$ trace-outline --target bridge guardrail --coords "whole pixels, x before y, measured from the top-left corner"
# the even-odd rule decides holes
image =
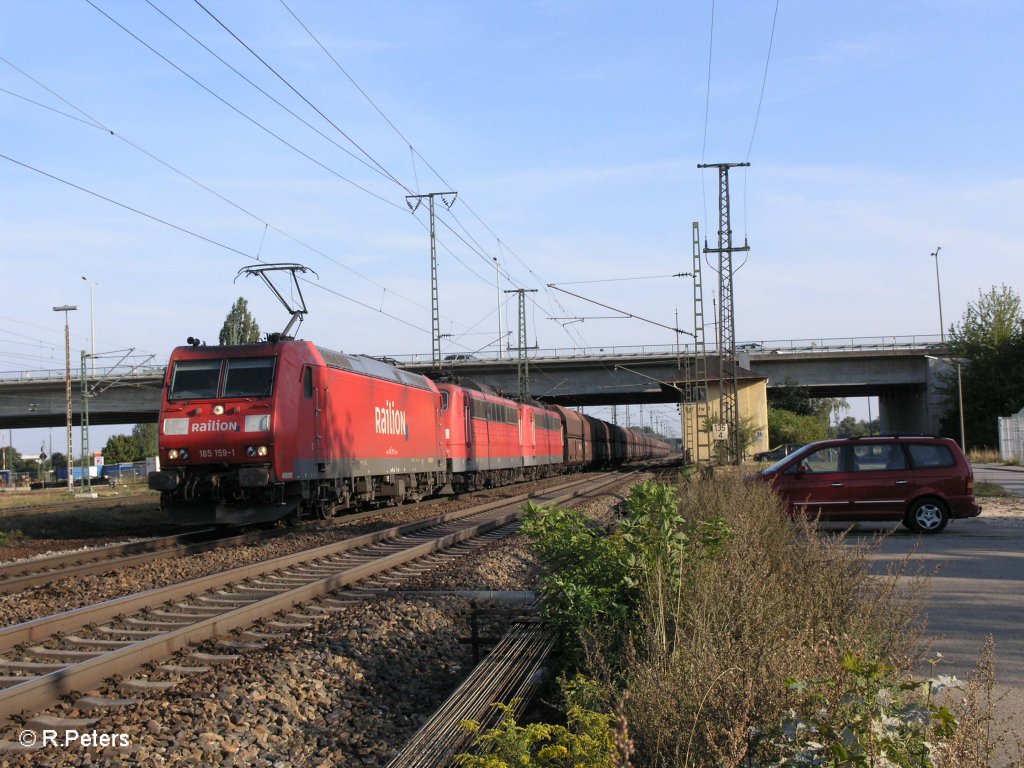
[[[776,354],[789,353],[890,350],[942,350],[944,345],[940,335],[910,335],[906,336],[828,337],[800,339],[746,341],[736,344],[739,352]],[[606,357],[637,357],[682,355],[687,356],[694,354],[693,344],[664,344],[660,345],[613,345],[597,347],[568,347],[535,350],[530,356],[530,361],[543,360]],[[162,374],[165,369],[164,365],[153,365],[134,369],[127,365],[99,369],[90,379],[149,377]],[[65,368],[14,371],[0,371],[0,382],[65,380]],[[463,354],[458,352],[458,359],[447,359],[442,362],[448,365],[504,360],[515,361],[515,356],[507,353],[499,357],[498,351],[489,350]],[[428,353],[370,356],[401,364],[429,364],[433,361]],[[709,355],[719,354],[712,343],[705,348]],[[73,367],[71,372],[73,381],[80,379],[80,371]]]
[[[134,369],[130,366],[114,367],[102,369],[97,369],[95,375],[90,372],[87,378],[91,380],[146,378],[162,375],[167,366],[161,365],[153,365]],[[47,369],[12,371],[0,371],[0,381],[7,382],[36,382],[52,380],[64,382],[67,370],[62,369]],[[72,367],[71,376],[72,381],[79,381],[81,377],[81,371]]]
[[[924,350],[942,349],[944,345],[940,335],[912,335],[906,336],[844,337],[749,341],[737,343],[737,351],[755,354],[760,353],[831,352],[845,351]],[[693,344],[654,345],[552,348],[535,350],[529,360],[585,358],[592,357],[635,357],[683,355],[687,356],[695,354]],[[466,355],[459,353],[457,358],[443,360],[443,364],[462,364],[472,362],[486,362],[501,359],[513,361],[517,358],[512,354],[503,354],[499,359],[499,353],[491,349]],[[404,364],[428,364],[432,362],[431,355],[419,353],[388,356],[382,359]],[[717,348],[712,344],[706,347],[706,353],[713,355],[718,355]]]

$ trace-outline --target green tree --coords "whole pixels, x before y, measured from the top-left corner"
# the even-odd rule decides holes
[[[812,413],[803,415],[780,408],[768,407],[768,418],[769,442],[772,447],[785,443],[807,443],[824,439],[828,436],[828,420],[827,415]]]
[[[810,416],[818,413],[816,401],[812,398],[808,389],[798,384],[791,377],[787,377],[781,386],[773,387],[768,390],[767,397],[769,407],[790,412],[799,416]]]
[[[113,435],[109,438],[103,450],[104,462],[111,464],[134,461],[136,456],[137,446],[131,436],[122,434]]]
[[[258,325],[249,311],[246,299],[239,297],[230,310],[219,334],[219,341],[220,345],[247,344],[259,342],[260,334]]]
[[[134,462],[143,460],[148,456],[154,456],[157,452],[157,425],[149,423],[134,425],[131,435],[120,434],[111,436],[104,447],[103,453],[105,462],[110,463]]]
[[[3,456],[3,461],[0,465],[15,472],[24,471],[26,463],[19,451],[12,446],[8,445],[2,448]]]
[[[846,416],[835,427],[835,436],[840,438],[861,437],[879,433],[879,425],[877,419],[873,419],[870,423],[862,419],[858,419],[852,416]]]
[[[847,401],[840,398],[816,398],[811,396],[809,389],[798,384],[788,376],[783,384],[768,390],[768,414],[769,444],[773,446],[785,443],[806,443],[827,438],[829,434],[829,427],[833,414],[849,408]]]
[[[158,425],[155,423],[136,424],[133,428],[131,436],[136,445],[136,458],[133,460],[142,460],[147,457],[157,455],[158,447]]]
[[[997,444],[997,417],[1010,415],[1019,411],[1024,405],[1024,325],[1020,295],[1004,284],[979,295],[977,301],[969,303],[960,322],[950,329],[948,347],[950,355],[961,363],[965,432],[968,446],[993,446]],[[948,372],[942,374],[943,388],[950,406],[942,421],[942,433],[952,437],[959,436],[958,384],[955,366],[950,366]]]
[[[67,460],[66,455],[59,451],[54,451],[48,458],[49,469],[54,469],[62,466],[66,466]]]

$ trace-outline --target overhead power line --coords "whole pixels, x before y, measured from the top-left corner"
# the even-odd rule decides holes
[[[641,321],[679,333],[690,336],[694,335],[692,332],[666,325],[600,302],[566,290],[554,284],[549,284],[548,287],[557,290],[585,301],[622,314],[624,318],[641,320]]]
[[[369,195],[401,211],[401,206],[395,202],[384,197],[361,185],[320,161],[271,130],[204,84],[172,61],[89,0],[84,0],[90,5],[119,28],[187,78],[237,114],[275,139],[331,174]]]
[[[214,14],[198,0],[192,0],[197,5],[284,84],[355,147],[384,175],[409,193],[413,192],[394,176],[366,150],[317,107],[300,91],[292,85],[290,81],[282,75],[238,36]]]
[[[85,120],[59,110],[55,110],[44,104],[20,97],[29,102],[58,114],[102,131],[119,140],[158,163],[164,167],[258,222],[268,228],[306,249],[352,274],[381,289],[388,290],[396,297],[423,310],[426,306],[403,295],[344,263],[332,256],[275,225],[170,163],[111,128],[98,119],[89,114],[57,92],[1,56],[0,60],[50,94],[86,118]]]
[[[454,189],[456,185],[451,184],[415,147],[410,139],[404,135],[395,123],[358,83],[316,36],[307,24],[303,22],[284,0],[280,0],[282,5],[305,32],[367,101],[409,149],[413,159],[413,170],[416,175],[416,156],[440,180],[445,188]],[[489,265],[493,259],[482,245],[470,234],[468,229],[456,214],[449,214],[474,244],[470,246],[466,239],[461,237],[441,218],[440,222]],[[547,296],[564,312],[564,308],[555,296],[546,288],[545,283],[519,255],[505,245],[515,260],[526,270],[538,287],[542,288]],[[502,241],[494,231],[462,196],[461,203],[477,221],[499,244],[500,249]],[[521,282],[499,264],[499,272],[513,285],[520,286]],[[582,343],[567,330],[567,335],[577,343]],[[547,317],[552,315],[543,306],[541,310]],[[470,268],[471,272],[481,280],[485,279]],[[442,242],[442,246],[454,257],[453,253]],[[417,193],[419,190],[419,180],[416,176]],[[470,269],[465,263],[460,261],[465,268]]]
[[[749,145],[745,160],[749,162],[750,157],[758,125],[760,113],[764,96],[769,65],[771,57],[779,5],[779,0],[776,0],[772,23],[768,49],[767,53],[759,98]]]
[[[181,226],[118,201],[6,155],[0,152],[0,158],[109,203],[203,241],[256,262],[265,263],[262,259]],[[408,321],[339,292],[316,283],[307,281],[310,285],[396,321],[409,327],[426,333],[426,330]]]

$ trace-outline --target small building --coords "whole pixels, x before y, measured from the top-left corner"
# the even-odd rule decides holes
[[[678,383],[688,395],[684,404],[682,417],[685,448],[689,450],[691,460],[704,464],[711,461],[716,452],[716,444],[720,435],[712,433],[712,424],[720,421],[721,411],[721,378],[718,358],[707,357],[707,388],[706,395],[691,381]],[[744,453],[745,458],[769,448],[768,431],[767,377],[737,365],[736,374],[737,410],[741,428],[748,427],[752,430],[751,440]]]

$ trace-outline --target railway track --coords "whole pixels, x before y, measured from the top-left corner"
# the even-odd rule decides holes
[[[186,647],[217,637],[224,654],[190,656],[187,664],[160,668],[171,680],[162,681],[126,679],[120,684],[123,695],[140,695],[172,686],[182,676],[202,673],[210,664],[238,659],[238,654],[261,646],[267,636],[249,631],[236,640],[223,639],[230,633],[281,613],[283,617],[268,623],[271,631],[310,626],[319,617],[340,609],[345,603],[327,595],[378,575],[385,587],[396,575],[381,578],[378,574],[404,566],[407,573],[416,573],[413,562],[510,524],[521,514],[520,504],[528,498],[561,503],[622,481],[622,473],[608,473],[567,482],[542,492],[516,496],[192,580],[0,629],[0,719],[8,720],[22,712],[42,710],[62,696],[91,689],[112,676],[129,674],[145,664],[165,658]],[[123,700],[80,700],[74,706],[83,710],[123,705]]]
[[[158,560],[193,555],[221,548],[253,544],[291,534],[297,531],[313,531],[336,525],[348,524],[379,515],[394,509],[378,509],[299,527],[240,532],[238,528],[209,528],[168,536],[78,550],[49,557],[33,558],[0,565],[0,594],[12,594],[31,587],[49,583],[58,579],[104,573]],[[421,504],[427,504],[437,500],[429,500]]]
[[[33,586],[48,583],[60,578],[85,576],[153,560],[180,556],[208,550],[220,546],[228,545],[224,534],[211,528],[187,533],[73,551],[52,556],[28,559],[0,565],[0,594],[11,594]],[[236,543],[244,543],[238,535]]]
[[[90,575],[106,573],[155,561],[190,556],[222,548],[255,544],[299,532],[313,532],[336,526],[348,525],[398,511],[397,507],[384,507],[299,526],[244,532],[238,528],[208,528],[185,533],[76,550],[47,557],[28,558],[0,565],[0,595],[16,593],[34,586],[44,585],[63,578],[78,578]],[[422,510],[446,501],[449,497],[435,497],[405,508]]]

